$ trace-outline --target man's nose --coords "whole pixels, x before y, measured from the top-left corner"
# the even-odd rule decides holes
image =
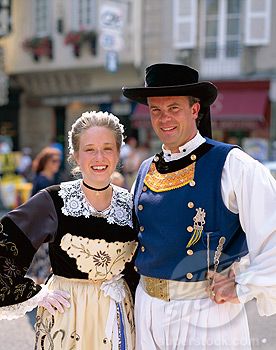
[[[162,111],[160,116],[160,120],[163,122],[164,121],[168,121],[166,120],[171,119],[170,113],[166,111]]]

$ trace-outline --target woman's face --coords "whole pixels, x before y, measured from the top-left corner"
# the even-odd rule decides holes
[[[54,174],[56,174],[59,170],[61,163],[61,157],[57,154],[58,155],[53,155],[48,159],[46,163],[45,168],[46,169]]]
[[[114,134],[109,128],[96,126],[88,129],[80,135],[79,146],[79,151],[75,153],[75,158],[81,170],[84,181],[94,187],[101,188],[107,185],[110,181],[111,174],[113,173],[119,160],[119,155]]]

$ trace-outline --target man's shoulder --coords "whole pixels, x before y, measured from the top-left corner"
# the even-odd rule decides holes
[[[207,143],[212,145],[216,147],[221,149],[225,149],[230,150],[234,148],[241,148],[238,145],[226,143],[221,141],[213,140],[215,139],[206,138],[206,141]]]

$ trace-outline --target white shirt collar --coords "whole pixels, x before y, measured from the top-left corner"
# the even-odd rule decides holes
[[[196,136],[185,144],[179,147],[179,153],[171,153],[171,151],[164,148],[164,145],[162,145],[162,149],[164,154],[164,160],[167,162],[180,159],[191,153],[191,152],[197,148],[207,140],[205,138],[201,136],[199,132],[197,132]]]

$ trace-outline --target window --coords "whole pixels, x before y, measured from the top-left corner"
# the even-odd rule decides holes
[[[34,19],[35,21],[34,26],[35,26],[34,30],[37,36],[40,37],[46,36],[50,34],[51,25],[50,24],[50,17],[51,19],[50,13],[50,9],[51,1],[47,0],[35,0],[35,10]]]
[[[245,45],[264,45],[270,43],[271,19],[271,0],[246,0],[245,37]]]
[[[72,2],[73,27],[72,29],[77,31],[80,30],[85,30],[94,29],[97,25],[97,1],[95,0],[71,0]]]
[[[204,3],[202,38],[200,56],[200,62],[201,74],[214,77],[217,76],[232,76],[240,73],[241,67],[241,36],[242,30],[241,26],[243,22],[242,14],[243,12],[244,1],[236,0],[205,0]]]
[[[205,41],[204,56],[205,58],[232,57],[239,57],[240,29],[240,14],[241,12],[239,0],[206,0],[205,32]]]
[[[174,47],[180,49],[186,49],[195,47],[196,43],[196,37],[197,15],[197,0],[173,0],[173,39]]]

